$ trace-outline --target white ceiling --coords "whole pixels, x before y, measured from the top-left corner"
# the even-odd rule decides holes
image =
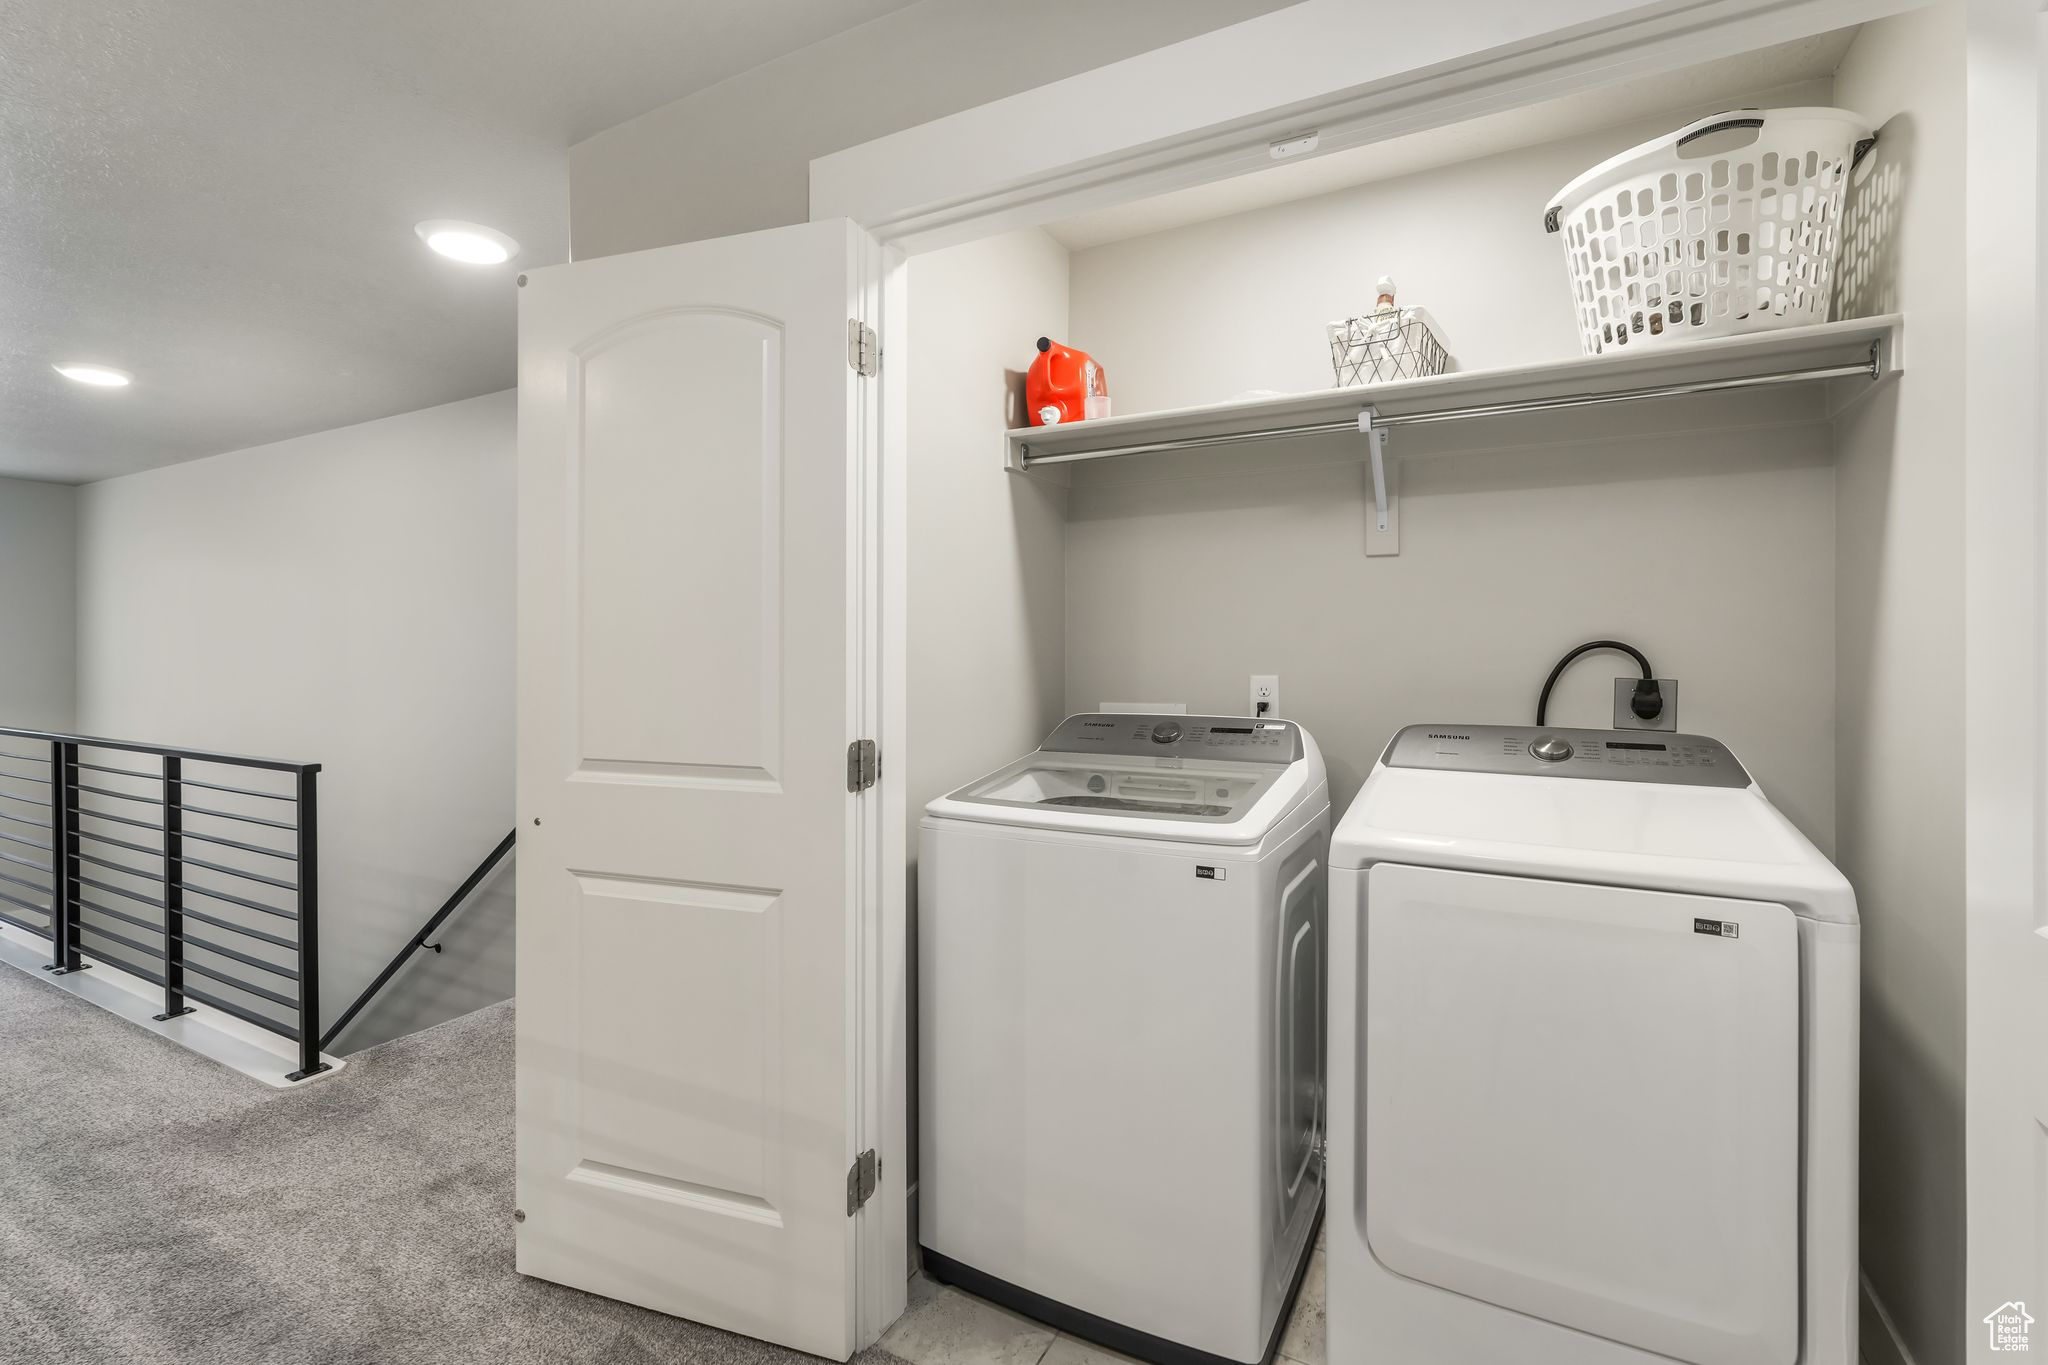
[[[1273,166],[1269,169],[1097,211],[1046,225],[1046,229],[1072,252],[1131,238],[1626,124],[1652,115],[1669,114],[1674,127],[1693,117],[1742,103],[1781,103],[1771,96],[1808,97],[1792,87],[1831,77],[1855,36],[1853,28],[1804,38],[1772,48],[1624,81],[1514,110]]]
[[[0,7],[0,473],[77,483],[505,389],[514,383],[514,274],[567,258],[567,147],[592,133],[907,4],[908,0],[185,0],[24,0]],[[478,221],[512,234],[524,248],[506,267],[466,268],[427,253],[412,233],[415,222],[437,216]],[[134,372],[132,388],[102,391],[67,382],[49,368],[59,360],[90,360]]]

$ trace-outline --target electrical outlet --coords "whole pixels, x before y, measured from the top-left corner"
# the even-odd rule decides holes
[[[1673,731],[1677,730],[1677,684],[1675,679],[1657,679],[1663,704],[1659,715],[1646,721],[1633,712],[1632,701],[1635,689],[1642,679],[1637,677],[1615,678],[1613,698],[1613,728],[1626,730]]]
[[[1250,681],[1248,715],[1257,718],[1270,718],[1279,716],[1279,679],[1277,675],[1252,675]]]

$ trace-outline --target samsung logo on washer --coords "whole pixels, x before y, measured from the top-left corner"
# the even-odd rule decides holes
[[[1428,732],[1427,737],[1433,739],[1445,740],[1444,739],[1469,741],[1472,737],[1468,734],[1444,732]]]

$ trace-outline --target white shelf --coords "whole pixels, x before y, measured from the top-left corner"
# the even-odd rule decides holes
[[[1672,397],[1682,394],[1767,386],[1820,385],[1864,375],[1873,380],[1900,369],[1901,319],[1897,314],[1733,337],[1626,348],[1600,356],[1227,403],[1113,417],[1060,426],[1013,429],[1006,434],[1007,466],[1017,472],[1083,460],[1257,441],[1356,427],[1361,413],[1370,408],[1377,424],[1395,437],[1386,454],[1398,455],[1398,429],[1407,425]]]

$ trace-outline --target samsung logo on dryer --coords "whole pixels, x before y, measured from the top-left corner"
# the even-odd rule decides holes
[[[1426,737],[1433,739],[1463,740],[1468,741],[1472,739],[1471,734],[1448,732],[1432,732],[1427,732]]]

